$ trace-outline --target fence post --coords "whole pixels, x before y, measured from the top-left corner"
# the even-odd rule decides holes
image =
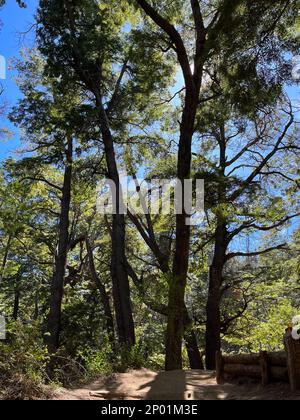
[[[287,332],[284,338],[285,349],[287,354],[287,362],[289,377],[292,392],[300,390],[300,340],[293,340],[291,332]]]
[[[224,381],[224,363],[223,356],[221,351],[217,351],[216,354],[216,379],[218,384],[222,384]]]
[[[267,351],[261,351],[260,353],[259,360],[261,369],[262,381],[262,386],[266,386],[270,383],[271,379],[271,372],[269,360]]]

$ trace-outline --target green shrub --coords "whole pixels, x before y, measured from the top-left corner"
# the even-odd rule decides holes
[[[85,348],[79,351],[78,355],[84,366],[85,366],[88,377],[92,378],[102,374],[109,374],[114,371],[114,367],[113,360],[114,358],[111,346],[108,342],[101,345],[101,349],[99,350],[94,349],[90,348]]]
[[[140,343],[132,347],[122,347],[113,351],[109,343],[101,344],[101,349],[99,350],[89,348],[85,348],[78,353],[78,356],[86,369],[87,374],[89,378],[104,374],[110,374],[116,372],[125,372],[129,369],[139,369],[145,366],[144,348]]]
[[[5,399],[24,399],[47,398],[49,393],[44,386],[46,378],[46,366],[49,360],[47,350],[42,341],[40,331],[39,324],[35,322],[25,325],[20,322],[13,322],[7,327],[8,339],[6,342],[0,342],[0,386],[1,384],[0,398]]]
[[[140,369],[146,365],[145,358],[145,353],[144,346],[139,341],[135,346],[129,347],[125,347],[121,348],[118,359],[118,363],[115,369],[120,372],[124,372],[130,369]]]

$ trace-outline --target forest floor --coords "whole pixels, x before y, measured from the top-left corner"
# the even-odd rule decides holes
[[[300,400],[300,392],[295,394],[291,393],[288,384],[273,384],[264,388],[256,384],[247,382],[241,383],[218,385],[213,372],[193,371],[184,371],[162,372],[157,373],[144,369],[121,374],[115,374],[108,377],[102,377],[95,381],[79,388],[67,389],[59,389],[56,393],[54,399],[61,400],[177,400]]]

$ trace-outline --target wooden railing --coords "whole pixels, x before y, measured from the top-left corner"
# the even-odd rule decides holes
[[[255,378],[262,381],[260,382],[265,386],[270,383],[275,381],[288,382],[289,380],[288,374],[287,359],[286,353],[282,352],[272,353],[262,352],[258,354],[224,355],[220,352],[217,352],[216,356],[217,374],[217,382],[221,383],[228,379],[239,377]]]
[[[219,384],[228,379],[245,377],[250,378],[255,378],[261,381],[262,385],[265,386],[270,383],[279,381],[282,382],[289,382],[291,387],[292,391],[300,390],[300,340],[294,340],[290,331],[287,331],[284,337],[284,343],[285,351],[269,353],[267,352],[261,352],[257,354],[224,355],[220,352],[216,352],[216,377]]]

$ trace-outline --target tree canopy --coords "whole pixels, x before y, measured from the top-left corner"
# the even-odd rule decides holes
[[[299,109],[288,93],[296,83],[293,77],[293,57],[299,53],[299,40],[293,33],[299,10],[295,1],[217,0],[204,1],[88,0],[40,0],[35,19],[36,42],[33,48],[24,52],[14,65],[22,98],[10,109],[8,119],[20,129],[22,145],[17,157],[4,159],[0,167],[0,311],[6,314],[8,339],[0,343],[0,369],[9,350],[18,361],[20,348],[25,349],[15,375],[29,374],[37,370],[33,358],[39,357],[43,365],[37,372],[40,381],[48,377],[63,382],[79,377],[142,367],[171,370],[186,368],[215,370],[215,353],[221,349],[229,353],[281,350],[282,334],[299,308]],[[196,224],[186,208],[187,180],[193,180],[192,202],[197,195],[196,180],[204,180],[205,188],[202,219]],[[108,190],[99,188],[104,178],[115,186],[115,212],[103,214],[99,210],[99,201]],[[156,192],[148,189],[149,181],[171,181],[169,212],[162,211],[162,185]],[[142,212],[134,212],[125,199],[123,173],[125,169]],[[181,212],[176,212],[176,190],[174,180],[182,185]],[[150,212],[149,203],[157,192],[159,212]],[[13,377],[6,368],[5,376]]]

